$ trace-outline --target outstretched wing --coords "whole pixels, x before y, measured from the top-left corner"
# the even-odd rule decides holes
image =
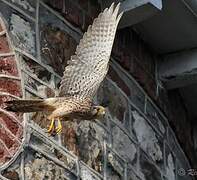
[[[110,56],[115,35],[118,23],[123,13],[118,14],[120,3],[115,8],[113,3],[110,8],[106,8],[103,12],[99,14],[98,18],[96,18],[91,26],[89,26],[87,32],[83,36],[76,50],[75,55],[72,56],[67,65],[65,69],[63,78],[61,82],[60,91],[59,96],[71,96],[83,99],[91,99],[95,94],[97,90],[107,73],[108,69],[108,64]]]

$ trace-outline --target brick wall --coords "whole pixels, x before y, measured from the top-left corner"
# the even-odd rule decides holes
[[[155,66],[156,54],[155,54],[151,51],[149,46],[142,41],[137,33],[131,28],[124,28],[126,29],[119,30],[117,33],[113,48],[112,55],[121,66],[126,70],[136,79],[149,95],[150,96],[155,100],[156,100],[156,92],[155,71]]]
[[[85,31],[87,29],[88,25],[90,25],[94,19],[99,13],[101,8],[99,3],[97,2],[99,1],[89,0],[82,0],[76,1],[70,0],[64,1],[66,0],[50,0],[46,0],[46,4],[47,4],[51,7],[59,12],[60,12],[63,17],[74,25],[74,26],[79,28],[83,31]]]

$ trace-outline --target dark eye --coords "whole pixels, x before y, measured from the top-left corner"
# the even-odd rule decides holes
[[[94,105],[93,110],[97,110],[98,112],[98,107],[95,107]]]

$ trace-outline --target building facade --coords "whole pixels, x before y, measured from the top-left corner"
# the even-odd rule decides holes
[[[68,0],[64,1],[40,0],[0,0],[0,102],[0,179],[18,179],[23,180],[40,179],[77,179],[90,180],[94,179],[115,180],[186,180],[193,179],[186,171],[192,168],[187,157],[191,158],[190,136],[186,131],[182,139],[176,133],[183,127],[178,124],[176,128],[172,128],[178,118],[183,123],[186,118],[185,110],[178,95],[172,92],[168,94],[160,85],[156,71],[157,59],[161,58],[144,42],[133,26],[120,29],[117,33],[111,58],[109,73],[95,98],[95,102],[107,103],[107,118],[102,122],[90,122],[85,120],[81,122],[63,122],[63,132],[56,137],[50,137],[45,133],[48,122],[44,114],[16,114],[4,110],[5,101],[17,98],[43,98],[56,96],[62,74],[69,58],[73,54],[78,43],[84,32],[105,5],[102,1]],[[186,149],[182,149],[179,142],[185,141],[187,135]],[[186,128],[190,129],[189,123],[185,123]],[[172,101],[167,97],[173,96]],[[190,152],[186,156],[184,151]]]

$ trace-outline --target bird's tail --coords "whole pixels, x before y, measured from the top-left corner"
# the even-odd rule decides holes
[[[37,99],[33,100],[13,100],[5,102],[7,105],[7,107],[5,109],[9,111],[18,112],[31,112],[44,111],[44,110],[46,106],[45,100],[40,99]]]

